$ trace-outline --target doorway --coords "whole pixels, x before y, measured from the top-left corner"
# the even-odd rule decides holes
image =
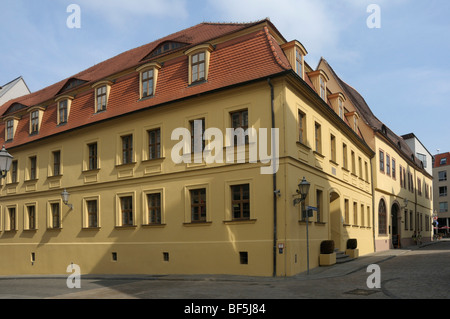
[[[392,247],[395,248],[401,248],[400,239],[399,214],[399,207],[395,202],[392,206],[391,211],[391,233]]]
[[[329,209],[330,213],[330,232],[331,232],[330,236],[332,240],[333,240],[335,244],[335,248],[341,249],[342,227],[342,216],[340,198],[339,194],[335,192],[331,192],[330,195]]]

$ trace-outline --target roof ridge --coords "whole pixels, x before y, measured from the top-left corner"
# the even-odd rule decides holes
[[[291,69],[290,65],[286,65],[281,59],[276,51],[275,46],[272,39],[269,31],[267,27],[268,26],[264,26],[264,31],[272,53],[276,61],[280,66],[286,70],[287,70]]]

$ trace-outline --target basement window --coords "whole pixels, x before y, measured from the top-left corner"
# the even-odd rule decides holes
[[[239,252],[240,260],[240,264],[248,264],[248,252]]]

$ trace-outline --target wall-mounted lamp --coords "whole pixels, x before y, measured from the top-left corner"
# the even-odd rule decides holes
[[[298,188],[296,191],[301,197],[299,198],[295,198],[293,201],[294,206],[301,202],[305,200],[309,191],[310,185],[310,184],[303,176],[303,180],[299,183]]]
[[[0,178],[5,178],[7,173],[10,169],[13,157],[13,156],[9,154],[6,150],[4,144],[2,148],[0,151]]]
[[[404,198],[404,204],[403,208],[406,208],[408,204],[408,199]]]
[[[61,194],[61,196],[63,203],[67,206],[72,210],[73,209],[73,205],[69,203],[68,204],[70,193],[69,194],[65,188],[64,190]]]

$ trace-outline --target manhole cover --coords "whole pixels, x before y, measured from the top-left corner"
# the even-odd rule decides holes
[[[379,292],[378,290],[368,289],[355,289],[344,293],[347,294],[358,295],[362,296],[366,296]]]

